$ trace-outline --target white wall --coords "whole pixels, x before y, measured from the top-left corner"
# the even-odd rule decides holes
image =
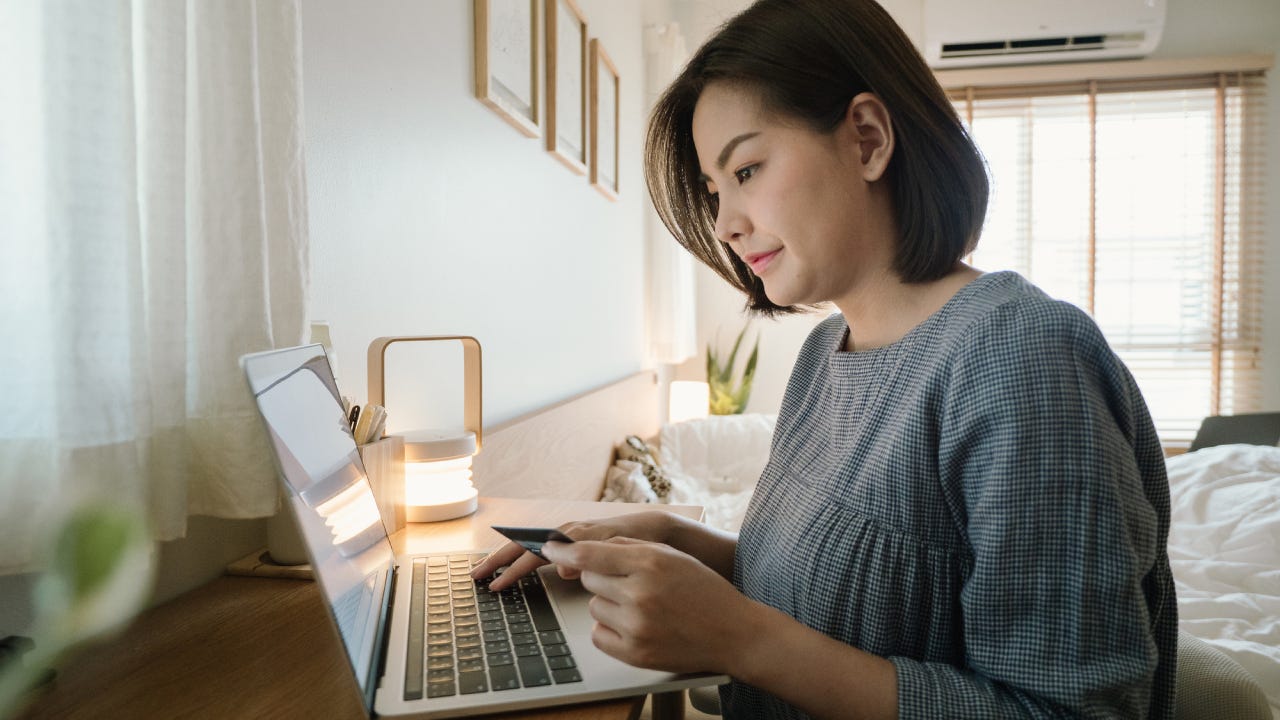
[[[1273,0],[1221,0],[1210,4],[1196,0],[1168,0],[1168,15],[1163,39],[1153,57],[1161,58],[1223,55],[1269,52],[1280,56],[1280,3]],[[1280,140],[1267,147],[1268,202],[1264,248],[1266,266],[1263,357],[1264,409],[1280,409]],[[808,331],[822,316],[806,316],[754,321],[762,336],[760,360],[749,412],[777,412],[795,356]],[[707,270],[698,268],[698,343],[702,349],[720,333],[720,347],[726,348],[744,321],[742,298]],[[700,44],[721,22],[750,4],[748,0],[676,0],[677,12],[692,48]],[[923,23],[923,0],[884,0],[883,5],[917,44],[921,43]],[[1270,138],[1280,137],[1280,70],[1275,68],[1268,75],[1268,125]],[[705,374],[701,356],[685,363],[676,370],[676,379],[702,379]]]
[[[314,318],[330,322],[341,389],[362,401],[366,394],[365,353],[369,340],[380,335],[471,334],[483,345],[485,422],[490,425],[640,370],[645,362],[644,334],[643,187],[639,160],[644,122],[640,3],[579,0],[591,36],[601,38],[621,76],[621,201],[610,202],[543,150],[542,140],[523,137],[473,96],[472,2],[391,0],[355,3],[340,0],[309,0],[303,6],[303,53]],[[394,428],[442,426],[460,417],[460,350],[401,347],[389,357],[388,406]],[[433,386],[421,378],[430,372],[446,380]]]

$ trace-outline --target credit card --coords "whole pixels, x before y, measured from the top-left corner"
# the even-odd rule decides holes
[[[513,541],[540,558],[546,559],[541,552],[544,544],[549,541],[570,543],[574,541],[559,530],[551,528],[490,526],[496,531]]]

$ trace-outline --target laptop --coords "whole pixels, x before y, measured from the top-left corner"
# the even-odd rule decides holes
[[[276,457],[283,494],[298,523],[314,573],[327,606],[336,642],[340,642],[368,714],[387,717],[456,717],[608,699],[728,682],[727,676],[680,675],[636,668],[605,655],[591,643],[590,594],[575,581],[565,581],[549,566],[521,580],[517,587],[494,594],[484,581],[472,581],[468,573],[486,554],[467,547],[425,556],[394,556],[357,449],[333,373],[321,344],[246,355],[240,361]]]

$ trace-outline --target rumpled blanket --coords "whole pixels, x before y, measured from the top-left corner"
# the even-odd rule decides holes
[[[1233,658],[1255,677],[1266,693],[1275,719],[1280,720],[1280,448],[1246,445],[1223,445],[1167,459],[1172,504],[1169,555],[1176,586],[1181,630],[1201,639]]]

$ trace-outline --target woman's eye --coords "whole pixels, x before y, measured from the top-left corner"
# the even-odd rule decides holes
[[[754,164],[745,167],[735,172],[735,176],[740,185],[752,177],[756,172],[759,166]]]

